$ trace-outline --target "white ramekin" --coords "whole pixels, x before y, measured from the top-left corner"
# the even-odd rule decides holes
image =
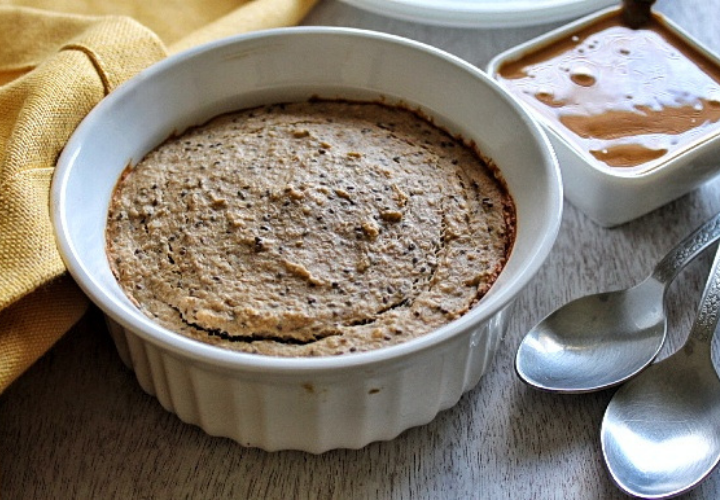
[[[528,109],[544,127],[557,155],[562,173],[565,195],[569,201],[601,226],[610,227],[622,224],[649,212],[689,192],[719,174],[718,155],[720,151],[720,134],[694,144],[649,170],[637,173],[599,168],[593,158],[558,132],[554,123],[527,104]],[[568,39],[575,33],[617,11],[618,7],[613,7],[585,17],[503,52],[491,60],[487,70],[491,76],[496,77],[498,70],[504,63],[517,60],[528,54],[562,39]],[[720,58],[667,18],[659,16],[667,28],[688,45],[720,66]]]
[[[228,38],[173,56],[140,73],[103,100],[78,127],[59,160],[52,187],[52,211],[59,249],[74,279],[107,316],[110,329],[123,360],[134,369],[142,389],[156,396],[165,408],[213,435],[227,436],[243,444],[268,450],[295,449],[317,453],[334,448],[357,448],[377,440],[391,439],[410,427],[429,422],[440,411],[451,406],[479,380],[488,367],[505,328],[511,303],[534,275],[550,251],[560,225],[563,188],[554,154],[541,128],[503,89],[477,68],[437,49],[394,36],[345,28],[287,28]],[[415,340],[371,352],[324,358],[279,358],[234,352],[197,342],[160,327],[134,307],[113,278],[105,253],[105,226],[110,197],[120,173],[169,136],[224,112],[264,103],[306,99],[312,96],[378,100],[419,108],[444,127],[472,141],[500,167],[517,205],[517,238],[510,259],[496,284],[473,311],[447,326]]]

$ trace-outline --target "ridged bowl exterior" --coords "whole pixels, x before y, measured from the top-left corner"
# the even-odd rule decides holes
[[[394,362],[371,368],[359,367],[328,373],[274,375],[222,370],[204,363],[191,363],[144,340],[108,318],[109,328],[123,361],[133,369],[143,390],[156,397],[165,409],[176,414],[184,422],[196,425],[209,434],[230,438],[246,446],[262,448],[269,451],[292,449],[318,453],[337,448],[360,448],[374,441],[390,440],[409,428],[428,423],[441,411],[455,405],[463,394],[475,386],[489,367],[505,331],[507,314],[503,311],[470,331],[455,337],[438,349],[428,350],[404,362]]]

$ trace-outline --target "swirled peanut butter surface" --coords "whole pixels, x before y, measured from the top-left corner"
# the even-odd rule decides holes
[[[324,101],[263,107],[223,116],[164,143],[131,169],[118,184],[108,218],[108,253],[114,273],[128,295],[145,313],[170,329],[202,341],[241,351],[283,356],[312,356],[364,351],[405,341],[442,326],[468,311],[493,284],[505,262],[514,238],[514,210],[512,201],[493,168],[472,149],[408,110],[376,104]]]
[[[720,67],[712,60],[692,47],[671,30],[659,17],[655,16],[640,29],[632,29],[624,25],[620,15],[615,12],[588,27],[499,68],[498,79],[524,101],[540,112],[551,126],[579,149],[592,157],[601,168],[613,167],[638,172],[653,168],[682,150],[720,132]]]

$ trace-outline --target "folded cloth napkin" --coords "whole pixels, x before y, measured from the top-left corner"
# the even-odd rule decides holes
[[[88,301],[68,276],[57,251],[49,214],[49,190],[55,162],[65,143],[83,117],[116,86],[142,69],[171,53],[227,35],[272,27],[297,24],[317,0],[254,0],[246,2],[229,0],[129,0],[110,2],[103,0],[50,0],[0,1],[0,188],[0,393],[55,343],[85,312]]]

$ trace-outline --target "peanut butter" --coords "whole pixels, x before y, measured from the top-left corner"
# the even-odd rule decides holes
[[[717,63],[684,41],[655,13],[641,28],[633,29],[625,24],[623,10],[616,10],[589,26],[517,60],[505,64],[498,70],[498,78],[504,85],[543,115],[551,126],[567,140],[592,157],[601,168],[621,168],[626,171],[641,172],[654,168],[696,143],[720,132],[720,68]]]

